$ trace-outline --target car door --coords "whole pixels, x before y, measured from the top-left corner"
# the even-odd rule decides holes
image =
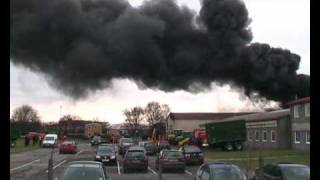
[[[205,166],[200,167],[198,171],[197,172],[196,176],[196,180],[210,180],[210,170],[208,166],[207,165],[203,165]]]
[[[269,165],[265,166],[263,170],[263,175],[262,173],[263,177],[262,180],[281,180],[281,174],[280,169],[276,166],[272,165]]]

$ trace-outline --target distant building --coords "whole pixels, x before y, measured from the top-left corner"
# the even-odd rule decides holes
[[[182,129],[182,130],[191,132],[192,130],[200,128],[201,123],[202,124],[218,121],[225,118],[230,117],[241,115],[250,114],[255,113],[253,112],[243,112],[237,113],[231,112],[233,113],[226,112],[228,113],[171,113],[169,114],[168,127],[169,130],[178,129]]]
[[[299,99],[288,102],[288,104],[290,107],[291,125],[291,129],[292,147],[293,149],[309,151],[310,149],[310,97],[307,97]]]
[[[90,124],[86,124],[85,127],[84,134],[86,138],[91,138],[96,135],[102,135],[102,124],[100,123],[88,123]]]
[[[289,108],[283,110],[279,110],[267,112],[262,112],[253,114],[243,115],[227,118],[226,118],[221,121],[246,120],[247,136],[247,140],[245,143],[245,148],[259,149],[257,148],[266,149],[288,149],[291,147],[290,112]]]

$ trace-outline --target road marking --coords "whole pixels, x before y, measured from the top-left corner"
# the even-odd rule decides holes
[[[39,159],[35,160],[30,162],[17,167],[10,169],[10,171],[13,171],[24,167],[32,164],[41,160]]]
[[[84,151],[82,150],[80,151],[75,155],[76,157],[81,153]]]
[[[148,168],[153,174],[157,175],[157,172],[156,172],[148,166]]]
[[[192,176],[193,175],[190,171],[186,170],[185,169],[185,173],[186,173]]]
[[[63,160],[63,161],[54,166],[53,169],[54,169],[66,162],[66,160]],[[48,170],[46,170],[46,173],[48,173]]]
[[[119,162],[117,159],[118,174],[121,175]]]

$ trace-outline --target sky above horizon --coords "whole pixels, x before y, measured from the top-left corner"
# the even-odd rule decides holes
[[[217,86],[214,82],[210,91],[194,94],[184,91],[178,91],[167,93],[162,91],[147,89],[142,90],[138,88],[136,84],[126,79],[114,79],[111,88],[98,91],[94,93],[86,99],[75,101],[52,88],[48,84],[44,75],[35,73],[24,67],[10,63],[10,117],[14,108],[26,104],[33,106],[38,112],[43,121],[57,121],[60,116],[60,106],[61,108],[61,115],[70,114],[75,114],[87,120],[97,118],[101,120],[110,122],[112,124],[124,122],[123,110],[137,105],[144,107],[149,101],[156,101],[167,104],[170,106],[172,112],[228,112],[252,111],[261,110],[259,106],[253,103],[238,89],[234,89],[227,85],[223,86]],[[253,42],[267,43],[274,47],[279,47],[287,49],[301,56],[300,66],[298,73],[310,75],[310,2],[301,0],[246,0],[244,1],[249,12],[249,16],[252,20],[250,25],[253,35]],[[178,0],[178,4],[183,4],[197,11],[201,8],[199,0]],[[134,6],[139,6],[143,0],[130,0],[129,2]]]

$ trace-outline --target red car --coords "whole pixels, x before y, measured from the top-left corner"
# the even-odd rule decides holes
[[[60,154],[65,153],[77,153],[77,146],[75,141],[65,141],[60,145],[59,150],[59,152]]]

